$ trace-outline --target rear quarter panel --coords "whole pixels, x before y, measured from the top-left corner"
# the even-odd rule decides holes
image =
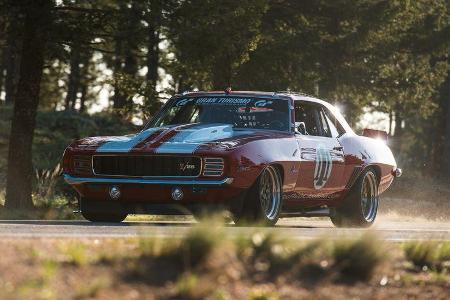
[[[365,168],[370,167],[374,168],[378,173],[380,182],[379,189],[380,193],[384,192],[390,185],[394,179],[393,172],[397,166],[396,162],[391,150],[384,141],[362,136],[359,136],[355,134],[346,134],[339,138],[339,141],[344,148],[345,158],[345,166],[344,176],[351,181],[356,167],[359,172],[363,171]],[[352,182],[349,183],[347,187],[351,186]]]

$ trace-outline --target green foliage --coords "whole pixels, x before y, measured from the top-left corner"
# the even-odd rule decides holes
[[[223,239],[223,232],[221,228],[214,219],[210,221],[202,223],[194,227],[189,233],[181,242],[179,251],[180,251],[181,258],[187,266],[194,266],[205,260],[210,254],[214,249],[220,245]]]
[[[344,278],[349,278],[355,280],[366,280],[370,279],[376,267],[386,258],[383,246],[378,239],[371,234],[367,234],[356,240],[348,240],[337,242],[336,243],[333,250],[333,255],[336,266],[343,277]]]
[[[249,59],[249,54],[257,48],[260,40],[261,17],[268,8],[268,1],[260,0],[254,0],[230,4],[229,1],[215,1],[210,0],[201,2],[191,1],[184,1],[174,13],[169,29],[169,36],[174,48],[176,63],[179,67],[174,69],[178,74],[173,74],[176,79],[183,81],[185,86],[196,87],[203,89],[217,89],[222,90],[231,83],[238,68]]]
[[[250,292],[247,299],[250,300],[278,300],[283,299],[279,297],[276,292],[265,289],[259,289],[255,288],[250,291]]]
[[[450,242],[443,242],[423,241],[421,242],[413,242],[407,243],[404,247],[404,252],[407,260],[411,261],[415,266],[421,269],[430,269],[445,272],[449,270],[450,266]]]
[[[79,267],[79,266],[83,266],[89,263],[90,262],[92,257],[89,256],[85,245],[77,242],[73,242],[67,244],[61,245],[60,251],[64,257],[64,261],[69,264]]]
[[[111,285],[111,283],[108,278],[96,278],[91,281],[86,282],[82,282],[77,286],[74,299],[93,299],[97,298],[100,292],[105,289],[109,288]]]
[[[199,288],[198,283],[198,278],[195,274],[189,273],[183,273],[179,278],[176,283],[176,284],[178,291],[178,295],[183,299],[201,299],[203,298],[198,295]]]

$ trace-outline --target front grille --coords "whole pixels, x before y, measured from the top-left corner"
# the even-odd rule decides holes
[[[224,160],[221,158],[205,158],[204,160],[204,164],[203,175],[206,176],[220,176],[223,174],[224,168]]]
[[[184,177],[195,177],[200,175],[201,169],[201,160],[199,157],[187,156],[102,156],[98,155],[93,157],[93,170],[96,175],[121,176],[131,176],[142,177],[146,176],[165,177],[177,176]]]
[[[91,156],[83,156],[79,155],[81,156],[74,156],[73,161],[73,167],[74,173],[79,174],[91,174],[92,167],[91,162]]]

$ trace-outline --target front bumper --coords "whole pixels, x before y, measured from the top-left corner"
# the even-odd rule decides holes
[[[110,189],[114,186],[120,190],[120,197],[117,201],[125,203],[135,203],[164,204],[176,202],[180,204],[197,203],[221,203],[228,202],[242,192],[242,189],[233,185],[233,178],[212,179],[196,178],[185,179],[175,178],[159,179],[151,178],[93,177],[76,177],[68,174],[64,174],[65,179],[78,193],[81,197],[89,200],[108,201],[113,200],[110,193]],[[175,188],[181,189],[184,195],[181,200],[175,200],[172,194]]]
[[[159,185],[169,185],[173,186],[178,185],[206,186],[226,186],[232,184],[234,178],[226,178],[218,180],[186,179],[188,180],[172,179],[163,179],[141,178],[108,178],[86,177],[75,177],[64,173],[64,178],[66,182],[72,185],[75,184],[93,183],[102,184],[132,184]]]

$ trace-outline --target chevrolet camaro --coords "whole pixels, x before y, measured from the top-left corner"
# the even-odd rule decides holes
[[[331,104],[307,95],[284,92],[193,92],[174,95],[138,134],[123,136],[89,137],[73,142],[65,151],[63,158],[64,179],[79,193],[79,207],[83,216],[89,221],[120,222],[129,214],[192,214],[196,217],[215,210],[228,210],[237,225],[252,222],[273,226],[280,217],[301,216],[328,216],[336,226],[369,227],[376,218],[380,196],[401,173],[390,149],[386,144],[387,134],[381,131],[367,129],[360,136],[355,133],[338,110]]]

